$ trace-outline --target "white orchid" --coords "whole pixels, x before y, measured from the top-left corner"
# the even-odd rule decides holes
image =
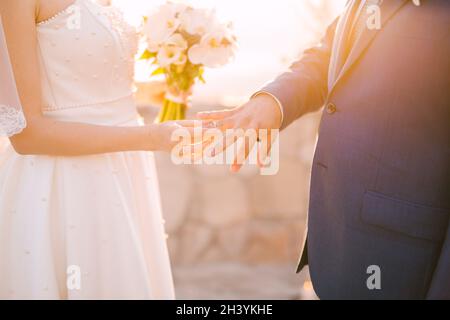
[[[228,63],[234,55],[236,48],[236,40],[229,27],[222,25],[221,26],[210,32],[204,35],[199,44],[195,44],[189,49],[188,54],[190,61],[194,64],[199,64],[213,68],[222,66]]]
[[[151,52],[156,52],[162,43],[168,39],[179,27],[181,23],[180,16],[182,12],[186,9],[185,5],[178,3],[168,3],[158,8],[158,10],[147,17],[143,27],[143,32],[146,37],[148,48]]]
[[[217,20],[216,22],[214,11],[206,9],[196,9],[189,7],[180,15],[181,25],[181,29],[185,31],[191,35],[195,35],[202,36],[209,30],[213,28],[217,25]]]
[[[188,44],[181,34],[175,33],[168,38],[161,46],[157,54],[157,60],[160,67],[164,68],[169,66],[173,64],[178,65],[183,65],[187,62],[186,49],[188,48]]]

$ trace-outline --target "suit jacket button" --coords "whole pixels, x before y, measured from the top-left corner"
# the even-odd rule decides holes
[[[336,105],[332,103],[328,103],[326,107],[326,112],[329,114],[334,114],[337,110],[337,109]]]

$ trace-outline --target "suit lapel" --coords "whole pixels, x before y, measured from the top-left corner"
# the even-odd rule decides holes
[[[339,81],[346,73],[362,54],[365,50],[372,42],[380,30],[372,29],[374,30],[366,29],[362,34],[360,38],[356,41],[346,61],[341,70],[336,71],[337,76],[330,79],[329,84],[329,94],[331,94],[336,85]],[[398,11],[404,5],[411,0],[384,0],[381,6],[381,26],[383,27]],[[342,42],[339,46],[341,51],[341,53],[344,46]],[[339,35],[340,41],[342,41],[343,37],[342,35]]]
[[[339,68],[343,53],[344,49],[345,38],[344,36],[350,24],[350,14],[354,5],[355,0],[349,0],[345,8],[344,12],[340,18],[336,27],[335,36],[333,42],[333,46],[330,60],[330,64],[328,76],[328,87],[329,91],[330,91],[338,75]]]

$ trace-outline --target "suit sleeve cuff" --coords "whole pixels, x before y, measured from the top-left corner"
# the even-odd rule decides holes
[[[284,120],[284,113],[283,106],[279,99],[276,96],[269,92],[265,91],[259,91],[254,94],[253,94],[251,98],[254,98],[260,95],[267,95],[273,98],[277,104],[278,107],[280,111],[281,117],[280,124],[280,128],[282,127]]]

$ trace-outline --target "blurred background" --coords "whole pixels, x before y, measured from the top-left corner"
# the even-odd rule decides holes
[[[316,299],[307,269],[297,276],[295,270],[305,230],[308,202],[310,173],[320,113],[305,116],[282,133],[280,140],[280,172],[274,176],[260,176],[257,167],[245,167],[240,174],[230,174],[227,166],[174,166],[168,156],[157,154],[157,161],[166,227],[169,236],[168,242],[174,273],[177,298],[182,299]],[[207,70],[205,77],[208,84],[196,86],[189,116],[194,116],[197,111],[233,107],[245,102],[253,93],[286,69],[300,56],[303,50],[317,43],[328,25],[340,12],[345,4],[344,0],[193,0],[187,2],[195,6],[216,8],[217,14],[226,20],[232,21],[239,41],[239,50],[235,60],[225,67],[215,70]],[[104,3],[119,6],[130,23],[138,25],[144,14],[165,1],[155,0],[98,0]],[[144,61],[136,64],[136,79],[139,90],[137,96],[140,108],[147,121],[151,122],[159,110],[146,102],[149,68]]]

